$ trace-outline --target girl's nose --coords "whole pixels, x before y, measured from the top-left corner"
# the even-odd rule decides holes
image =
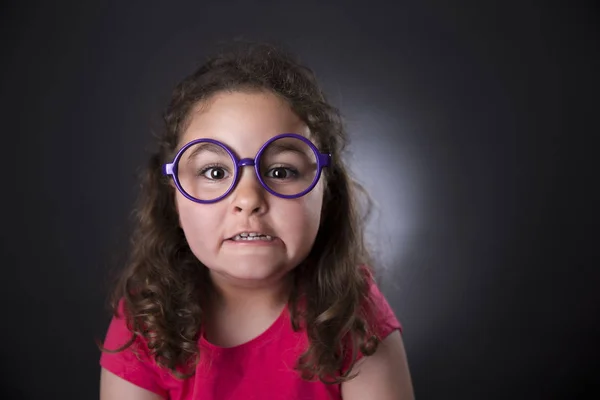
[[[244,213],[248,215],[257,214],[263,214],[267,209],[266,199],[265,197],[266,191],[260,183],[253,167],[254,163],[252,159],[250,164],[244,162],[249,159],[245,159],[240,162],[239,178],[237,184],[232,193],[233,198],[232,203],[235,213]]]

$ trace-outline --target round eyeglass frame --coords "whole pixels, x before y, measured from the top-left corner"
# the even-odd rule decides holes
[[[179,150],[171,163],[167,163],[162,166],[162,171],[163,175],[171,176],[177,188],[184,197],[194,202],[204,204],[216,203],[229,195],[237,185],[241,168],[247,166],[253,166],[257,177],[262,187],[271,194],[278,197],[288,199],[293,199],[301,197],[310,192],[315,186],[319,180],[323,168],[331,165],[331,154],[327,153],[321,153],[313,143],[303,136],[293,133],[285,133],[273,137],[263,144],[254,158],[244,158],[240,159],[223,143],[213,139],[203,138],[194,140],[186,144]],[[273,142],[283,138],[294,138],[302,141],[309,146],[315,155],[317,163],[317,172],[312,182],[306,190],[294,195],[286,195],[280,194],[272,190],[264,181],[260,173],[260,158],[267,147]],[[179,162],[184,152],[192,146],[200,143],[211,143],[219,146],[226,150],[233,162],[234,168],[234,178],[231,185],[224,194],[215,199],[209,200],[203,200],[193,197],[184,190],[178,176],[178,168]]]

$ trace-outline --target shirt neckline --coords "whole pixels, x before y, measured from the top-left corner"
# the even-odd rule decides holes
[[[203,328],[199,340],[199,344],[202,348],[207,349],[214,353],[237,353],[244,352],[261,347],[274,339],[283,327],[286,321],[289,321],[289,314],[288,305],[286,304],[278,317],[267,329],[257,336],[244,343],[230,347],[224,347],[213,344],[206,339],[204,330]]]

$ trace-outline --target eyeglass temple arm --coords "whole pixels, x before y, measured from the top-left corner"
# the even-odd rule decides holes
[[[329,166],[331,161],[331,154],[325,153],[319,153],[319,160],[320,164],[324,167]],[[163,175],[173,175],[173,163],[167,163],[162,166],[162,171]],[[254,163],[249,164],[247,159],[243,159],[245,160],[240,160],[242,161],[240,166],[245,165],[253,165]],[[254,160],[249,160],[252,161]]]
[[[162,171],[163,175],[173,175],[173,163],[167,163],[162,166]]]
[[[331,162],[331,154],[325,153],[319,153],[319,162],[321,166],[325,167],[330,166]]]

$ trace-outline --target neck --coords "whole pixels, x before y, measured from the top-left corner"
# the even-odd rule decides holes
[[[211,281],[211,303],[216,309],[239,310],[240,311],[258,307],[260,308],[279,309],[287,303],[293,282],[293,277],[291,273],[287,273],[282,277],[264,282],[240,282],[223,275],[216,273],[211,270],[209,273]]]

